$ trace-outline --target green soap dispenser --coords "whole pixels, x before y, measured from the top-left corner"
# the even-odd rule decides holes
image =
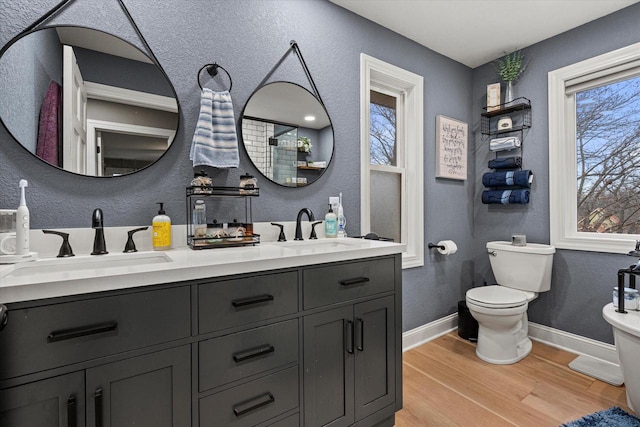
[[[329,204],[329,210],[325,217],[325,237],[332,238],[337,237],[337,218],[332,208],[332,204]]]

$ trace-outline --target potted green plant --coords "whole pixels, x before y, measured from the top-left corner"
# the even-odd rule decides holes
[[[307,154],[311,152],[312,145],[309,138],[307,137],[299,137],[297,141],[297,143],[298,151],[302,152],[307,153]]]
[[[505,99],[504,103],[508,105],[513,102],[514,97],[513,92],[513,86],[518,78],[523,74],[527,66],[524,60],[524,56],[521,50],[517,50],[510,53],[505,53],[503,57],[496,60],[495,65],[498,73],[501,78],[506,84]]]

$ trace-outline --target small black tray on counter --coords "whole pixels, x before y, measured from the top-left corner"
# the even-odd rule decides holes
[[[260,237],[257,233],[251,236],[233,237],[197,237],[189,236],[189,245],[192,249],[196,250],[229,247],[235,247],[253,245],[260,243]]]

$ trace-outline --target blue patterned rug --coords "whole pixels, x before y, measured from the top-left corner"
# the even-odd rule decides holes
[[[586,416],[580,419],[572,421],[562,425],[561,427],[640,427],[640,418],[630,414],[618,407],[613,407],[606,410],[600,411]]]

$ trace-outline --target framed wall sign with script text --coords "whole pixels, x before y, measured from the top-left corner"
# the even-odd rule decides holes
[[[439,114],[436,118],[436,177],[463,180],[467,179],[468,124],[464,122],[440,115]]]

